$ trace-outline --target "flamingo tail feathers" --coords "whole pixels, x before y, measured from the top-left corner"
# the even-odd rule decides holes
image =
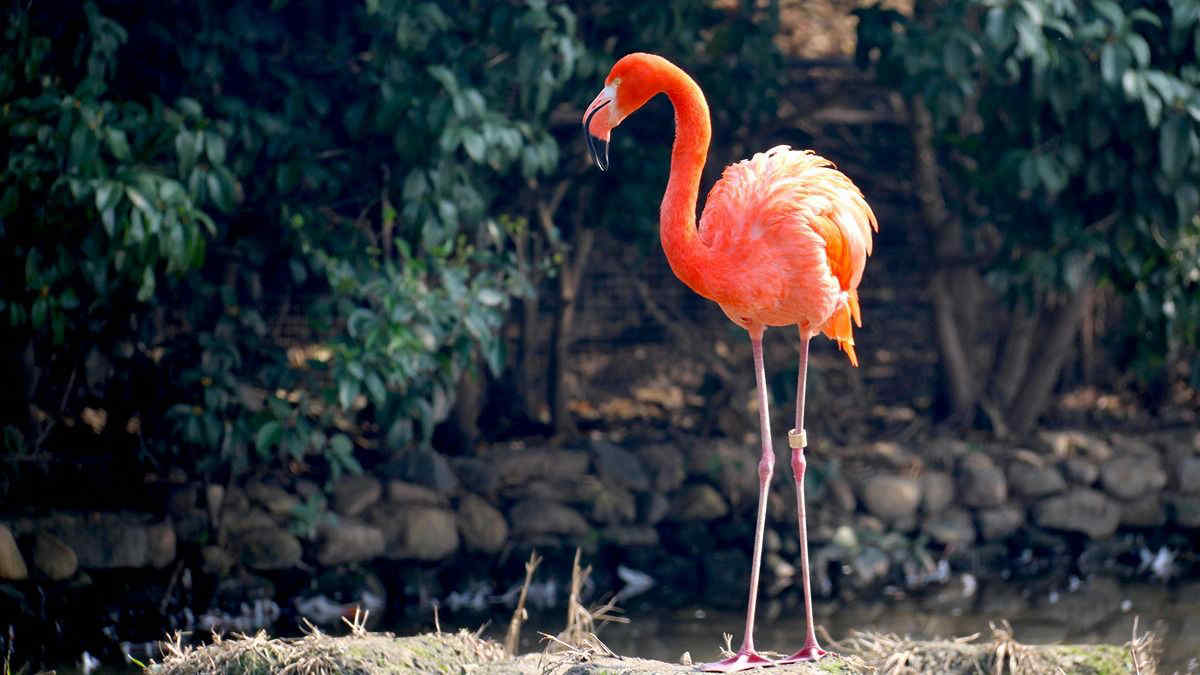
[[[826,336],[835,341],[840,349],[846,354],[853,366],[858,367],[857,355],[854,348],[853,325],[861,326],[861,314],[856,290],[851,289],[846,292],[846,299],[838,308],[821,329]]]

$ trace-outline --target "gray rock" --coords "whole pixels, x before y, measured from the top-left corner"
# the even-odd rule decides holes
[[[246,494],[252,501],[262,506],[270,513],[277,516],[286,516],[292,514],[300,504],[299,499],[279,486],[260,482],[254,482],[246,486]]]
[[[265,509],[256,506],[243,511],[227,511],[222,513],[222,530],[231,535],[251,530],[276,527],[276,520]]]
[[[857,499],[849,482],[843,477],[839,475],[831,476],[827,484],[830,503],[840,512],[845,514],[854,513],[857,507]]]
[[[1120,522],[1121,508],[1117,503],[1100,492],[1087,488],[1075,488],[1064,494],[1051,497],[1039,501],[1033,508],[1033,520],[1041,527],[1072,531],[1082,532],[1095,539],[1101,539],[1112,535],[1116,530]]]
[[[462,483],[471,491],[487,498],[495,498],[500,488],[500,480],[493,462],[478,457],[459,457],[450,459],[452,468]]]
[[[975,541],[976,535],[975,526],[969,513],[959,508],[951,508],[940,513],[927,516],[922,525],[922,531],[932,539],[946,546],[960,548],[970,545]]]
[[[416,448],[411,448],[398,452],[396,458],[379,468],[385,477],[398,479],[430,488],[440,493],[449,495],[456,494],[460,488],[460,482],[446,458],[438,452]]]
[[[709,521],[725,516],[729,511],[729,507],[725,500],[717,490],[710,485],[702,483],[686,486],[674,499],[669,518],[674,521],[684,522],[691,521]]]
[[[1086,459],[1079,457],[1070,457],[1062,461],[1061,467],[1064,473],[1071,482],[1087,487],[1091,486],[1095,483],[1099,476],[1099,467],[1094,463]]]
[[[170,522],[162,522],[151,525],[146,528],[147,538],[147,556],[149,564],[153,567],[160,568],[167,566],[176,559],[177,551],[177,539],[175,531]]]
[[[636,491],[645,491],[650,489],[651,481],[646,469],[637,455],[614,444],[603,441],[592,442],[592,450],[597,473],[607,484]]]
[[[1200,496],[1175,494],[1167,496],[1167,502],[1170,504],[1174,522],[1179,526],[1185,528],[1200,528]]]
[[[670,513],[671,503],[663,494],[656,492],[638,494],[638,506],[639,520],[648,525],[656,525],[667,517]]]
[[[851,563],[851,584],[860,589],[871,588],[884,580],[890,570],[890,560],[884,552],[872,546],[864,546],[854,557]]]
[[[446,496],[427,487],[398,480],[390,480],[387,484],[388,499],[393,502],[401,504],[422,505],[444,507],[448,506],[449,501]]]
[[[736,510],[756,508],[758,499],[759,481],[757,468],[760,457],[758,445],[749,446],[722,439],[696,442],[686,448],[689,474],[707,478],[711,483],[719,487],[729,506]],[[787,469],[777,462],[775,469],[777,474]]]
[[[231,538],[231,549],[242,563],[250,568],[261,570],[280,570],[293,568],[301,561],[302,547],[298,538],[283,529],[272,526],[243,531]]]
[[[102,569],[146,566],[149,561],[149,544],[145,517],[109,512],[82,515],[62,513],[53,515],[39,522],[39,531],[54,534],[76,553],[79,566],[86,569]]]
[[[686,479],[686,467],[683,453],[674,444],[657,444],[643,447],[639,450],[639,454],[644,464],[652,477],[653,489],[659,492],[665,493],[673,491],[681,487]]]
[[[535,499],[526,499],[515,504],[509,511],[509,520],[513,534],[517,536],[527,538],[546,535],[584,536],[590,529],[588,523],[575,509],[560,503]]]
[[[654,527],[613,525],[601,530],[600,535],[602,539],[623,548],[642,546],[658,546],[660,542],[658,532]]]
[[[988,455],[981,452],[971,452],[959,461],[958,493],[963,504],[976,507],[990,507],[1004,504],[1007,498],[1007,483],[1003,473]]]
[[[463,545],[466,550],[491,554],[499,552],[508,540],[508,525],[502,513],[482,498],[473,494],[467,494],[459,501],[457,522]]]
[[[1120,502],[1121,512],[1119,524],[1134,527],[1160,527],[1166,524],[1167,520],[1166,508],[1161,494],[1153,493],[1136,499]]]
[[[593,520],[601,524],[614,524],[629,523],[635,520],[637,514],[636,501],[633,494],[627,489],[618,485],[608,484],[602,484],[591,499],[590,515]]]
[[[238,560],[227,550],[221,547],[213,545],[208,545],[201,548],[201,568],[203,572],[220,578],[226,577]]]
[[[1100,479],[1101,484],[1108,493],[1121,499],[1130,500],[1161,489],[1165,486],[1167,477],[1160,465],[1157,455],[1142,456],[1122,455],[1106,462],[1101,466]]]
[[[379,503],[369,508],[364,515],[368,523],[377,527],[383,532],[385,540],[385,556],[396,559],[439,560],[446,558],[458,550],[460,543],[455,512],[443,508],[417,505],[399,505],[388,503]]]
[[[78,569],[78,558],[74,551],[57,537],[51,534],[42,532],[35,535],[32,557],[32,562],[35,569],[47,578],[57,581],[72,578]]]
[[[922,498],[921,503],[921,510],[927,514],[935,514],[940,512],[951,504],[954,498],[954,482],[951,476],[945,472],[936,470],[928,470],[921,473],[918,479]]]
[[[340,518],[337,522],[324,525],[318,530],[320,543],[317,554],[317,561],[320,565],[327,566],[366,561],[382,555],[385,549],[385,539],[381,529],[349,518]]]
[[[1192,455],[1188,455],[1181,458],[1177,465],[1176,476],[1179,492],[1186,494],[1200,494],[1200,456]]]
[[[997,507],[978,509],[976,513],[976,518],[980,537],[986,541],[993,541],[1002,540],[1013,534],[1023,525],[1025,514],[1023,508],[1013,505],[1002,505]]]
[[[580,477],[586,474],[590,463],[590,456],[585,452],[543,449],[519,451],[503,455],[495,461],[494,468],[499,480],[501,487],[520,485],[535,479],[551,479],[555,481]]]
[[[1009,464],[1008,473],[1008,483],[1014,493],[1027,498],[1034,499],[1059,493],[1066,489],[1066,482],[1056,467],[1045,465],[1036,465],[1032,463],[1018,460]]]
[[[18,581],[28,578],[28,569],[11,531],[6,524],[0,523],[0,579]]]
[[[353,517],[359,515],[369,506],[379,501],[382,495],[382,486],[379,480],[373,476],[363,474],[343,476],[333,484],[332,491],[332,503],[334,511],[343,516]]]
[[[876,475],[869,478],[864,482],[860,496],[868,512],[891,524],[914,517],[921,499],[920,485],[916,479],[892,475]]]

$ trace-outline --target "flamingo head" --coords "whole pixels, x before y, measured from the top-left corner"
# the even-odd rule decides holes
[[[611,130],[620,124],[623,119],[646,103],[652,96],[661,91],[661,87],[655,87],[656,71],[660,61],[666,63],[661,57],[642,53],[632,53],[623,57],[614,65],[606,79],[604,87],[587,108],[583,117],[583,126],[590,153],[597,166],[604,172],[609,167],[608,150]]]

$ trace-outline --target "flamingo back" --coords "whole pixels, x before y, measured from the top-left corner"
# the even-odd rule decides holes
[[[811,151],[795,151],[786,146],[779,146],[727,167],[709,195],[701,217],[698,234],[711,251],[705,295],[716,301],[733,321],[747,327],[796,324],[808,336],[820,331],[836,341],[856,366],[851,322],[861,326],[861,315],[856,291],[872,248],[872,233],[878,222],[859,189],[829,161]]]

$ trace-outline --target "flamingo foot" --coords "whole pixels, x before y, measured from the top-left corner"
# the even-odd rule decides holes
[[[754,668],[763,668],[777,665],[781,663],[762,656],[751,649],[742,648],[737,654],[723,660],[711,663],[701,664],[698,669],[705,672],[715,672],[728,673],[737,672]]]
[[[833,653],[823,649],[814,642],[807,644],[798,651],[784,659],[777,662],[782,665],[805,662],[815,661]]]

